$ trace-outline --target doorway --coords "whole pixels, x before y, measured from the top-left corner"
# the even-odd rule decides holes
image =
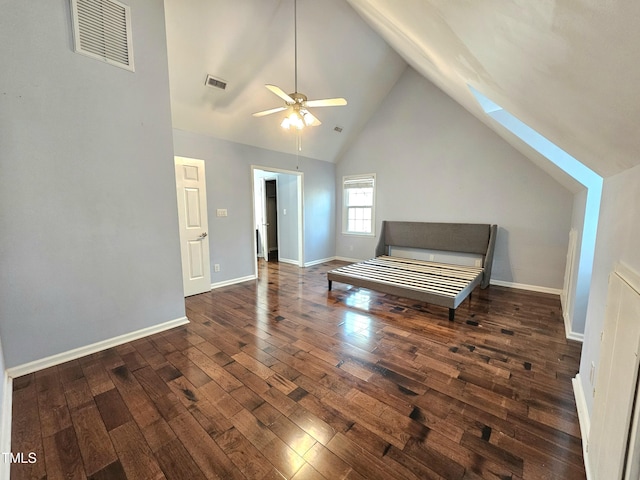
[[[264,258],[267,262],[278,261],[279,257],[278,250],[278,209],[277,186],[277,179],[265,180],[264,196],[265,220],[264,227],[265,231],[263,244]]]
[[[255,233],[255,274],[258,275],[258,260],[275,261],[303,266],[303,173],[265,167],[251,166],[253,205],[253,222]]]

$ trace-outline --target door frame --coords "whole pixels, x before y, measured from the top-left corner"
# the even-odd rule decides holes
[[[255,196],[256,186],[255,171],[257,170],[272,173],[279,173],[291,175],[295,175],[297,179],[298,229],[298,266],[304,267],[304,176],[304,172],[283,169],[258,165],[251,165],[250,169],[252,204],[252,215],[251,219],[253,232],[255,230],[256,220],[256,201]],[[253,234],[254,239],[253,242],[254,274],[257,279],[258,273],[257,240]]]

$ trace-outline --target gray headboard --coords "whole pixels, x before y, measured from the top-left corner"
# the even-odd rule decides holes
[[[380,238],[375,252],[376,256],[389,254],[389,246],[448,251],[483,255],[484,278],[482,284],[482,289],[489,285],[497,230],[497,225],[483,224],[412,222],[390,221],[382,221]]]

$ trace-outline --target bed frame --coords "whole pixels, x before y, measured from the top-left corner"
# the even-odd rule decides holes
[[[471,293],[479,284],[483,289],[489,285],[497,230],[497,226],[487,224],[438,223],[383,221],[380,239],[375,252],[376,258],[338,268],[327,272],[328,289],[331,290],[333,281],[349,284],[389,294],[421,301],[449,308],[449,320],[454,321],[455,310]],[[391,247],[402,247],[474,254],[482,255],[482,267],[472,267],[389,256]]]

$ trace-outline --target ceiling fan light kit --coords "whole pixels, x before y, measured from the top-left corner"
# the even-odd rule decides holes
[[[282,120],[281,127],[286,129],[290,129],[294,128],[298,130],[302,129],[306,126],[313,126],[321,123],[318,121],[314,122],[314,117],[308,112],[302,112],[294,107],[290,113]]]
[[[286,115],[280,125],[285,129],[301,130],[306,126],[317,126],[322,124],[308,109],[311,108],[333,106],[342,106],[347,105],[347,101],[343,98],[333,98],[317,100],[307,100],[307,96],[297,91],[297,79],[298,75],[297,68],[297,0],[294,0],[294,54],[295,92],[287,95],[282,89],[274,85],[265,85],[270,91],[285,101],[285,107],[278,107],[254,113],[253,117],[259,117],[268,115],[286,110]]]

